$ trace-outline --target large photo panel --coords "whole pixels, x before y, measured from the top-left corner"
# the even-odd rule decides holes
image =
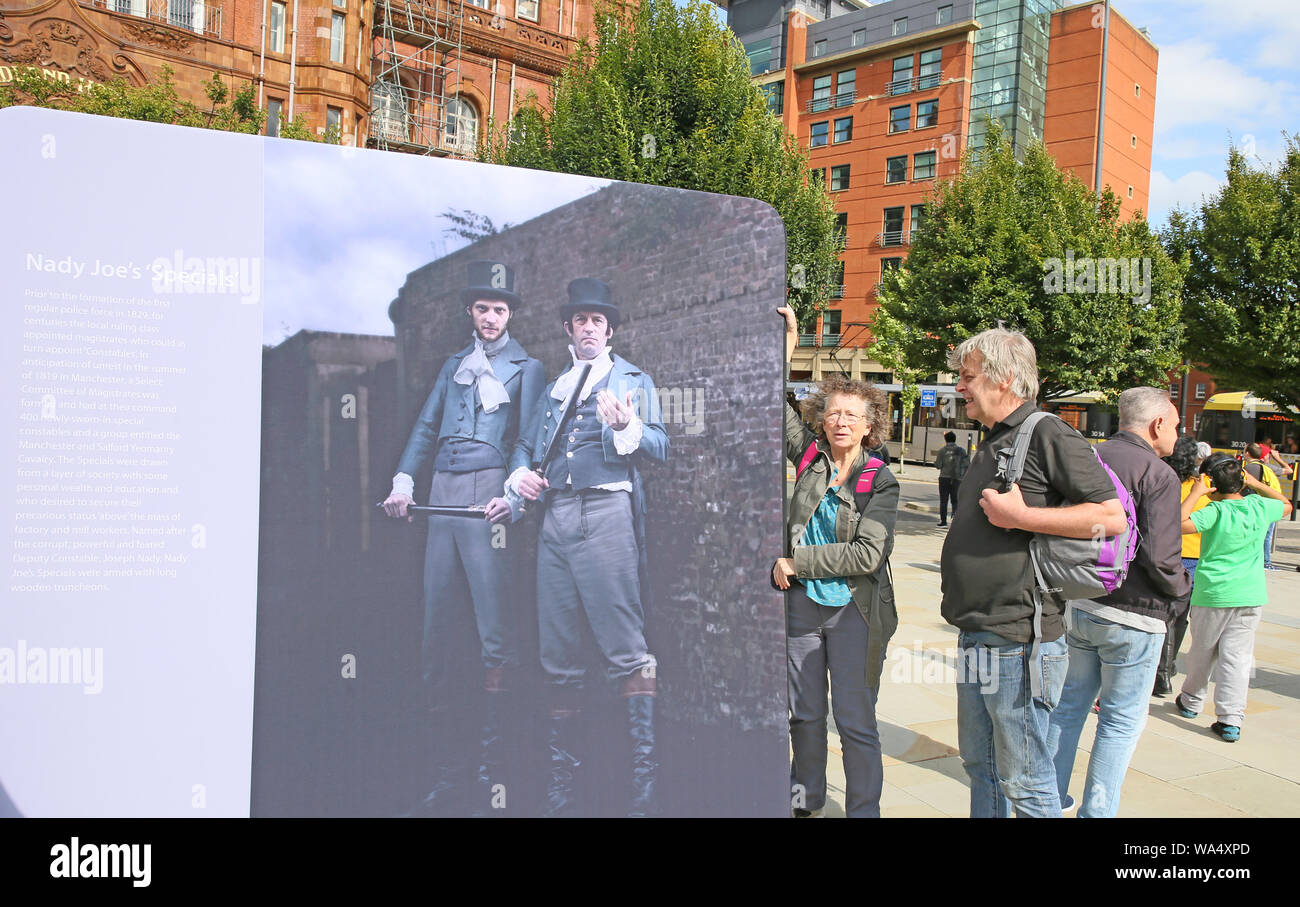
[[[781,331],[773,310],[784,297],[784,233],[776,213],[755,201],[547,173],[278,142],[267,144],[267,347],[265,351],[254,810],[257,815],[784,815],[788,808],[783,602],[764,579],[781,534]],[[553,447],[541,500],[522,500],[522,516],[493,525],[484,514],[511,475],[537,468]],[[444,512],[395,519],[379,507],[397,489]]]

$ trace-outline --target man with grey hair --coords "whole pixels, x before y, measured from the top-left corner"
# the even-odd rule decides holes
[[[1131,756],[1147,720],[1149,698],[1163,651],[1167,621],[1175,601],[1189,592],[1190,582],[1182,562],[1180,481],[1172,468],[1160,458],[1171,455],[1178,437],[1179,414],[1165,389],[1138,387],[1125,390],[1119,397],[1119,431],[1096,449],[1098,454],[1129,491],[1137,516],[1140,542],[1122,587],[1102,598],[1067,602],[1066,622],[1069,666],[1059,705],[1051,714],[1049,733],[1059,793],[1066,812],[1074,806],[1067,792],[1083,724],[1094,701],[1100,698],[1100,712],[1079,809],[1079,817],[1114,817],[1118,811],[1121,789]]]
[[[1019,427],[1035,410],[1038,382],[1035,350],[1024,334],[999,328],[987,330],[961,343],[949,356],[949,366],[960,375],[955,391],[964,398],[967,414],[989,430],[973,456],[959,492],[958,510],[962,515],[947,535],[941,557],[942,615],[959,630],[960,665],[979,669],[959,671],[957,687],[959,748],[971,785],[971,817],[1032,817],[1060,817],[1060,804],[1051,752],[1047,745],[1049,714],[1056,707],[1066,674],[1067,646],[1063,638],[1062,601],[1037,591],[1028,548],[1034,532],[1086,540],[1100,531],[1112,536],[1126,529],[1126,518],[1113,485],[1085,439],[1058,419],[1045,419],[1034,432],[1020,481],[1006,488],[998,473],[998,453],[1012,447]]]

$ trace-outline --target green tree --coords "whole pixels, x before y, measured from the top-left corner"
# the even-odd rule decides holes
[[[904,267],[882,277],[877,331],[887,326],[885,318],[911,328],[902,341],[907,363],[931,372],[944,371],[947,352],[963,340],[997,324],[1024,332],[1036,347],[1042,396],[1048,398],[1072,391],[1112,394],[1135,384],[1165,385],[1167,372],[1181,364],[1181,267],[1167,256],[1141,214],[1126,223],[1119,218],[1119,202],[1108,189],[1100,199],[1074,175],[1061,171],[1041,144],[1028,146],[1020,163],[1003,131],[991,123],[984,148],[968,153],[955,180],[937,185],[928,203],[924,228],[916,235]]]
[[[750,197],[772,204],[785,223],[790,274],[788,298],[800,322],[806,325],[825,304],[838,277],[838,255],[834,238],[834,209],[824,185],[810,184],[807,158],[769,110],[762,92],[752,83],[745,51],[731,32],[716,21],[701,0],[679,9],[671,0],[645,0],[633,9],[606,4],[597,11],[594,42],[582,41],[553,87],[548,110],[531,96],[509,124],[494,124],[479,151],[480,159],[509,165]]]
[[[178,96],[171,67],[164,65],[156,81],[137,87],[118,77],[108,82],[80,86],[52,78],[36,67],[25,67],[17,70],[12,81],[0,86],[0,107],[26,105],[153,122],[251,134],[260,133],[266,114],[256,106],[254,86],[246,82],[233,92],[216,73],[202,85],[209,104],[206,108]],[[281,126],[281,137],[321,141],[306,125],[301,114]],[[338,144],[337,134],[329,133],[323,139]]]
[[[1284,134],[1286,150],[1279,167],[1252,164],[1237,147],[1229,149],[1226,186],[1190,212],[1175,209],[1162,236],[1171,255],[1188,265],[1184,294],[1184,319],[1187,329],[1187,352],[1193,361],[1204,364],[1223,384],[1248,390],[1300,415],[1300,140]]]

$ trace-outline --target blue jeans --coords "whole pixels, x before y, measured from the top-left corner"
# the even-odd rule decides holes
[[[1266,569],[1271,567],[1271,552],[1273,547],[1273,543],[1276,523],[1270,523],[1266,532],[1264,543],[1264,561]]]
[[[1069,668],[1059,705],[1050,718],[1049,741],[1053,754],[1059,795],[1064,802],[1076,755],[1081,729],[1098,695],[1101,704],[1095,741],[1092,748],[1079,811],[1080,818],[1108,818],[1117,815],[1122,785],[1134,750],[1147,721],[1150,695],[1164,645],[1164,634],[1144,632],[1071,607],[1066,636],[1069,647]]]
[[[1010,817],[1013,810],[1020,817],[1060,818],[1061,808],[1048,741],[1049,717],[1059,699],[1067,671],[1067,646],[1064,638],[1040,644],[1041,664],[1031,668],[1030,643],[984,645],[964,630],[959,635],[959,666],[978,666],[978,673],[960,669],[957,684],[959,749],[971,784],[971,818]],[[1042,671],[1043,700],[1035,700],[1030,695],[1029,672],[1033,668]]]

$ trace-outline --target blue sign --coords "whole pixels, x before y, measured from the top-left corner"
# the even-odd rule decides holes
[[[937,404],[936,399],[937,391],[932,388],[922,388],[921,393],[920,406],[927,408],[934,408]]]

